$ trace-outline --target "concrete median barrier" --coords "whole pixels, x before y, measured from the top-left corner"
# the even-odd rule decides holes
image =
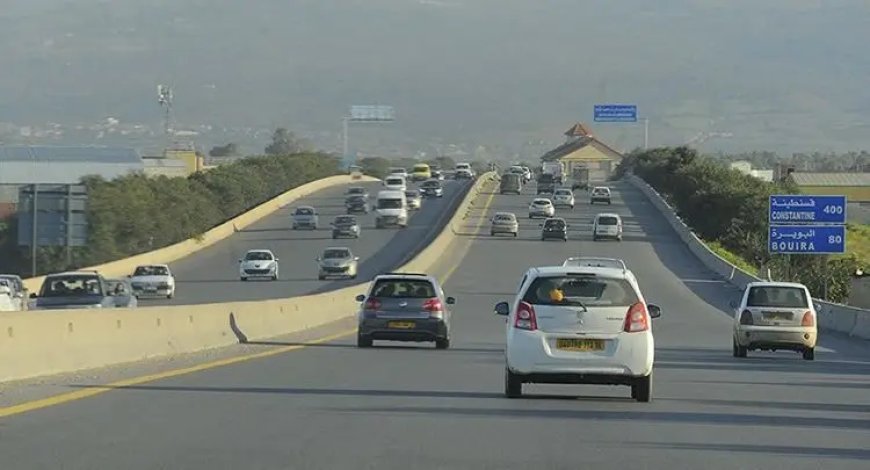
[[[320,294],[264,301],[102,310],[97,309],[18,312],[0,315],[0,357],[8,358],[0,363],[0,382],[74,371],[175,354],[191,352],[273,337],[313,328],[356,315],[358,305],[354,297],[365,290],[367,282]],[[486,174],[477,180],[435,240],[398,270],[425,272],[441,259],[455,236],[455,230],[485,183],[491,180],[492,174]],[[294,199],[287,197],[276,204],[276,208]],[[253,223],[255,216],[249,216],[243,223]],[[129,270],[131,264],[114,268]],[[308,188],[305,193],[315,190]]]

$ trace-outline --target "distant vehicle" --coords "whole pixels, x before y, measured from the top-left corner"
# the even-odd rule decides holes
[[[559,188],[554,190],[553,197],[553,202],[556,207],[569,207],[574,210],[575,202],[575,198],[572,190],[567,188]]]
[[[422,196],[419,190],[406,190],[405,195],[409,210],[419,210],[422,205]]]
[[[542,228],[541,233],[541,240],[544,241],[554,239],[562,240],[567,242],[568,238],[568,231],[569,227],[564,218],[547,218],[541,225]]]
[[[28,293],[21,277],[17,275],[7,274],[0,274],[0,281],[6,281],[10,291],[9,295],[12,302],[16,309],[17,310],[27,310],[27,303]]]
[[[136,308],[138,305],[138,299],[134,294],[131,286],[126,279],[108,279],[106,281],[108,289],[112,296],[115,302],[115,307],[120,308]]]
[[[529,183],[532,180],[533,174],[530,168],[526,166],[523,166],[524,173],[523,177],[525,183]]]
[[[542,167],[542,175],[548,175],[557,184],[564,184],[564,167],[562,163],[558,161],[552,161],[548,162],[543,162]]]
[[[542,198],[535,198],[529,206],[529,218],[543,217],[547,218],[555,216],[555,209],[550,199]]]
[[[609,187],[598,186],[600,187],[594,187],[590,195],[590,204],[593,204],[597,202],[607,203],[609,206],[611,203],[611,191]]]
[[[345,247],[330,247],[325,249],[317,259],[319,266],[318,280],[324,280],[330,277],[336,277],[348,279],[355,279],[358,272],[358,262],[359,258],[355,256],[349,248]]]
[[[383,185],[387,190],[400,191],[406,191],[407,187],[406,179],[404,177],[396,175],[392,175],[384,179]]]
[[[537,179],[536,186],[536,194],[551,194],[555,191],[556,183],[552,175],[543,174]]]
[[[153,265],[142,265],[137,267],[129,278],[133,293],[137,298],[142,297],[165,297],[169,299],[174,298],[176,286],[175,279],[167,265],[163,264],[157,264]]]
[[[763,281],[749,283],[739,301],[730,303],[735,310],[733,325],[733,357],[745,358],[748,351],[760,350],[767,351],[787,350],[800,352],[805,360],[814,360],[814,350],[818,340],[817,321],[817,308],[806,285],[795,283]]]
[[[522,193],[522,179],[521,175],[511,172],[501,175],[499,186],[499,193],[502,194],[513,193],[519,195]]]
[[[364,187],[358,186],[350,187],[346,190],[345,195],[346,199],[355,196],[360,196],[367,200],[368,200],[369,196],[368,190]]]
[[[361,234],[361,228],[356,217],[352,215],[342,215],[336,216],[332,224],[332,238],[335,239],[341,237],[359,238]]]
[[[392,226],[406,227],[408,222],[408,207],[404,191],[397,190],[393,191],[388,190],[379,192],[376,200],[375,211],[375,224],[376,228],[382,228]]]
[[[517,217],[514,213],[506,212],[497,212],[491,220],[491,236],[504,233],[510,234],[517,238],[518,235],[519,225]]]
[[[597,214],[593,222],[593,241],[605,238],[611,238],[622,242],[623,234],[623,223],[621,218],[618,214],[612,213],[602,213]]]
[[[6,279],[0,279],[0,312],[18,311],[23,310],[21,299],[13,299],[13,290],[12,283]]]
[[[530,268],[524,275],[517,293],[512,302],[500,302],[495,305],[495,314],[507,317],[506,333],[504,394],[510,398],[521,398],[523,383],[554,384],[569,383],[573,384],[630,385],[632,398],[640,402],[651,401],[654,358],[654,340],[651,320],[661,316],[661,307],[646,303],[633,272],[623,268],[575,266],[547,266]]]
[[[422,183],[420,187],[421,194],[425,197],[435,197],[439,198],[443,197],[443,186],[440,181],[435,179],[431,179]]]
[[[363,174],[363,171],[361,167],[356,165],[352,165],[348,167],[348,172],[354,180],[361,179]]]
[[[276,282],[279,278],[279,260],[270,250],[264,249],[255,249],[247,252],[243,258],[239,260],[240,277],[241,281],[246,281],[250,279],[269,279]]]
[[[109,290],[107,282],[100,274],[94,271],[77,271],[49,275],[45,277],[38,295],[34,292],[30,297],[35,300],[33,308],[40,310],[53,309],[108,308],[114,308],[117,303]]]
[[[433,170],[431,174],[431,177],[436,180],[441,181],[445,180],[444,173],[444,172],[440,170]]]
[[[411,341],[417,342],[434,341],[437,349],[446,349],[450,346],[451,330],[451,313],[449,307],[455,303],[455,298],[445,296],[442,287],[434,277],[423,274],[390,273],[376,276],[366,294],[357,296],[356,300],[362,304],[358,317],[357,345],[362,348],[371,347],[374,340]]]
[[[295,230],[303,228],[314,230],[318,229],[318,224],[319,220],[317,212],[315,208],[310,206],[299,206],[292,215],[292,228]]]
[[[457,163],[455,166],[455,179],[472,179],[475,177],[475,173],[470,164],[468,163]]]
[[[395,176],[400,176],[407,180],[409,176],[408,172],[405,168],[393,167],[394,168],[390,168],[390,176],[397,175]]]
[[[509,168],[507,172],[513,174],[515,174],[519,176],[523,179],[523,183],[525,183],[525,169],[520,165],[514,165]]]
[[[346,197],[345,204],[347,214],[364,213],[369,213],[369,207],[367,197],[357,195]]]
[[[571,185],[572,189],[576,190],[577,189],[588,190],[590,186],[590,173],[588,168],[584,167],[578,167],[573,169],[571,176]]]
[[[427,180],[432,177],[432,171],[428,164],[420,163],[413,166],[411,177],[412,181],[423,181]]]

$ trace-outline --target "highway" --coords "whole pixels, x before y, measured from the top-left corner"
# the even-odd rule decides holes
[[[363,231],[359,239],[332,239],[330,223],[336,215],[345,214],[344,191],[350,186],[364,186],[369,190],[371,202],[382,187],[379,182],[349,184],[321,190],[278,211],[229,238],[180,260],[173,262],[170,266],[176,278],[176,295],[173,300],[141,298],[138,306],[192,304],[282,298],[341,288],[369,279],[376,274],[399,266],[409,257],[424,247],[450,216],[470,185],[467,181],[444,181],[445,189],[443,198],[425,199],[420,211],[412,211],[408,227],[404,229],[374,229],[374,212],[357,215]],[[318,280],[316,258],[324,248],[332,246],[347,246],[360,258],[358,280]],[[279,260],[281,278],[277,281],[255,280],[240,282],[238,261],[248,249],[271,249]],[[319,211],[319,228],[315,230],[291,230],[291,214],[299,205],[311,205]]]
[[[556,211],[572,224],[571,241],[540,242],[537,223],[524,218],[532,194],[493,197],[487,214],[506,209],[519,215],[523,228],[518,238],[489,238],[487,226],[470,238],[469,253],[445,253],[445,262],[455,264],[444,291],[457,297],[451,350],[440,351],[429,345],[377,343],[374,349],[358,350],[351,335],[286,353],[117,389],[89,398],[0,419],[0,452],[10,468],[87,470],[98,468],[151,469],[519,469],[638,468],[661,469],[812,469],[867,468],[870,452],[870,351],[867,343],[824,334],[814,362],[806,362],[796,353],[750,353],[749,359],[732,359],[727,302],[737,293],[707,273],[638,190],[617,182],[612,206],[588,206],[580,195],[575,211]],[[510,400],[503,397],[504,320],[491,312],[495,302],[509,299],[526,267],[556,263],[575,255],[622,257],[637,276],[648,301],[663,306],[663,317],[654,324],[657,345],[653,403],[632,402],[627,387],[525,385],[526,399]],[[615,211],[624,217],[626,229],[624,242],[592,242],[589,225],[595,212]],[[88,376],[69,387],[73,390],[102,385],[99,377]],[[289,344],[278,340],[260,345],[263,351]]]

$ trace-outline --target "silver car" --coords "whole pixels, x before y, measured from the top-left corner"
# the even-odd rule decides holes
[[[292,227],[294,230],[304,228],[315,230],[318,228],[318,215],[316,209],[310,206],[299,206],[294,212],[292,218]]]
[[[550,199],[544,198],[535,198],[529,207],[529,218],[541,217],[546,218],[553,217],[555,214],[555,208]]]
[[[559,188],[554,191],[553,200],[553,204],[557,207],[569,207],[573,209],[575,205],[575,198],[572,190],[568,188]]]
[[[515,214],[508,212],[497,212],[493,217],[491,221],[491,236],[495,236],[497,234],[511,234],[516,238],[518,235],[519,226],[517,218]]]
[[[361,233],[361,229],[356,217],[352,215],[341,215],[336,217],[332,223],[332,238],[335,239],[342,237],[359,238]]]
[[[420,210],[422,203],[422,196],[419,190],[406,190],[405,195],[407,203],[409,209],[414,210]]]
[[[455,303],[454,297],[446,297],[439,283],[434,277],[424,274],[398,273],[387,273],[374,278],[367,294],[357,296],[356,300],[362,304],[358,317],[357,346],[363,348],[372,346],[374,340],[410,341],[415,342],[434,341],[437,349],[446,349],[450,346],[451,314],[449,307]]]
[[[358,262],[359,258],[355,256],[349,248],[345,247],[329,247],[324,250],[320,256],[316,259],[319,265],[318,280],[324,280],[330,277],[335,277],[347,279],[355,279],[358,272]]]

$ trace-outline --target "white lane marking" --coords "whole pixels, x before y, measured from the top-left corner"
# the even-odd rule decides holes
[[[687,283],[709,283],[714,284],[712,283],[718,284],[725,283],[725,281],[721,280],[696,279],[680,279],[682,282]]]
[[[834,353],[838,352],[836,350],[820,346],[817,345],[815,348],[816,351],[826,353]]]

